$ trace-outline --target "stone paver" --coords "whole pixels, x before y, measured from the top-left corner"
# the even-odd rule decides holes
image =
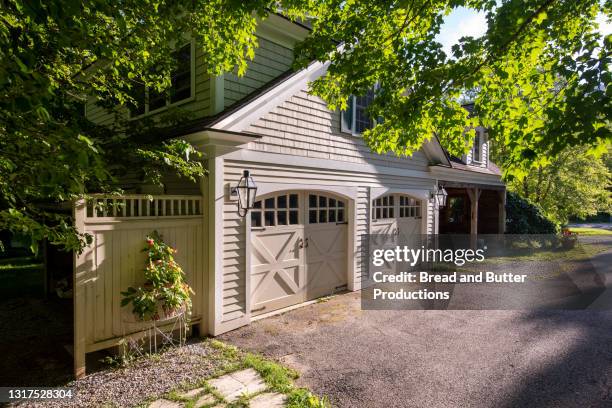
[[[283,408],[285,405],[285,400],[286,398],[284,394],[276,393],[264,393],[256,396],[249,401],[249,408]]]
[[[264,391],[267,386],[259,374],[254,369],[247,369],[225,375],[207,382],[220,393],[226,401],[233,402],[239,398],[242,394],[252,394]]]
[[[200,387],[180,394],[179,393],[180,397],[187,399],[193,399],[204,391],[204,387]]]
[[[176,402],[164,399],[158,399],[150,404],[148,408],[181,408],[183,405]]]
[[[201,407],[209,405],[215,402],[215,397],[210,394],[207,394],[202,396],[195,402],[194,407],[195,408],[201,408]]]

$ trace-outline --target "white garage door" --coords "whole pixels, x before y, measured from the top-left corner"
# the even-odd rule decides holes
[[[422,222],[422,201],[418,199],[402,194],[389,194],[372,200],[371,211],[370,245],[372,249],[392,249],[399,245],[405,245],[409,246],[420,241],[421,228]],[[394,264],[386,263],[375,270],[390,274],[395,268]]]
[[[251,311],[253,315],[264,313],[331,294],[345,287],[347,283],[347,250],[348,240],[347,201],[329,194],[302,192],[286,192],[263,198],[255,203],[255,209],[251,210]]]

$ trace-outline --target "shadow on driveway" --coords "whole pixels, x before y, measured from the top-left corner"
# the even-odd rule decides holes
[[[277,316],[265,319],[221,336],[221,340],[275,358],[303,373],[297,383],[309,387],[317,393],[328,395],[335,406],[347,407],[612,407],[612,312],[608,311],[432,311],[361,311],[359,293],[347,293],[325,302],[311,305]]]

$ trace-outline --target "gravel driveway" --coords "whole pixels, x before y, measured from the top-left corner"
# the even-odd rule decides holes
[[[266,319],[221,336],[222,340],[278,359],[303,373],[297,385],[309,386],[315,393],[328,395],[334,404],[341,407],[612,407],[612,312],[604,311],[361,311],[359,293],[350,293]]]

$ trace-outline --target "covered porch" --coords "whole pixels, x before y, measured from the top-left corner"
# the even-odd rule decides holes
[[[439,219],[439,234],[503,234],[505,230],[505,218],[506,191],[504,186],[463,183],[448,181],[440,181],[440,185],[444,186],[448,194],[445,208],[440,208]]]

